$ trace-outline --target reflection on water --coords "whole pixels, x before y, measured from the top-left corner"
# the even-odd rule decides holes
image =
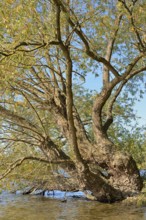
[[[0,195],[0,220],[58,220],[98,220],[146,220],[146,207],[142,208],[126,207],[121,206],[121,204],[101,204],[97,202],[93,202],[79,199],[69,199],[64,203],[59,200],[51,198],[47,198],[40,196],[27,196],[29,195],[24,196],[5,193]]]

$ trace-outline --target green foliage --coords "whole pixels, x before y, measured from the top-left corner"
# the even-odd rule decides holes
[[[104,58],[107,51],[108,42],[115,37],[115,41],[110,62],[122,77],[130,62],[143,50],[142,45],[139,46],[137,38],[137,32],[145,47],[145,40],[146,26],[145,21],[146,17],[145,13],[146,5],[144,1],[137,2],[135,7],[130,4],[134,1],[127,1],[127,6],[131,11],[133,7],[133,15],[134,26],[131,21],[131,17],[121,1],[88,1],[90,0],[80,1],[76,0],[71,3],[71,9],[68,13],[64,13],[61,9],[60,18],[60,33],[63,41],[60,43],[57,38],[56,9],[55,5],[52,1],[26,0],[6,0],[0,2],[0,16],[1,16],[0,31],[0,106],[7,110],[0,115],[0,123],[1,131],[0,135],[1,145],[1,172],[18,158],[29,155],[38,156],[43,155],[40,147],[44,139],[49,135],[59,149],[64,149],[65,152],[69,153],[66,137],[63,137],[56,123],[56,118],[51,113],[52,104],[54,101],[60,112],[66,103],[66,86],[67,76],[66,74],[67,64],[63,51],[59,46],[62,42],[67,47],[73,64],[72,79],[73,85],[74,103],[90,140],[94,143],[94,136],[92,128],[92,112],[93,104],[96,98],[104,88],[102,80],[103,67],[103,63],[92,58],[87,53],[87,49],[83,41],[75,31],[76,29],[81,32],[90,45],[90,50],[96,54],[99,59]],[[135,117],[133,110],[135,96],[138,92],[142,98],[144,91],[144,86],[141,86],[145,77],[143,72],[130,80],[125,87],[125,90],[113,107],[113,112],[115,123],[109,132],[110,138],[117,143],[118,148],[129,151],[140,165],[144,160],[145,145],[146,141],[140,127],[130,132],[129,127]],[[42,165],[37,167],[36,162],[31,162],[25,164],[22,168],[18,168],[20,173],[24,172],[25,179],[36,178],[34,174],[37,170],[38,176],[42,173],[45,177],[51,166]],[[82,85],[87,79],[88,75],[93,75],[98,83],[98,92],[85,89]],[[117,88],[115,85],[108,101],[105,103],[102,114],[103,123],[106,119],[106,112],[109,103]],[[145,55],[139,62],[134,65],[132,71],[138,70],[145,67]],[[122,16],[116,38],[114,34],[118,26],[117,19],[122,13]],[[73,28],[68,22],[69,17],[75,25]],[[114,77],[114,74],[110,72],[110,83]],[[11,175],[17,179],[17,175],[15,172]],[[66,115],[66,107],[65,110],[60,113]]]
[[[144,134],[145,130],[145,128],[140,127],[132,121],[129,125],[129,126],[124,125],[126,124],[120,123],[115,123],[115,125],[111,128],[110,133],[112,141],[114,141],[120,150],[129,152],[133,157],[137,163],[140,169],[141,168],[145,168],[146,164],[145,154],[146,150],[146,138]]]

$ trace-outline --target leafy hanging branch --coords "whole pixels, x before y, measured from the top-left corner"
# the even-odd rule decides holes
[[[13,163],[12,163],[8,169],[0,176],[0,180],[1,180],[7,176],[9,174],[17,167],[21,165],[22,165],[23,162],[27,160],[36,161],[45,163],[50,164],[67,164],[65,163],[70,164],[71,164],[73,163],[69,160],[60,160],[52,161],[54,160],[50,161],[52,160],[49,161],[44,159],[45,158],[41,158],[30,156],[26,156],[28,157],[24,157],[17,160]]]
[[[138,41],[138,42],[137,44],[140,52],[144,52],[146,49],[142,39],[142,37],[139,31],[138,30],[138,29],[135,24],[135,21],[133,15],[133,11],[136,6],[136,3],[139,1],[135,0],[137,1],[132,1],[132,5],[128,6],[128,5],[125,0],[117,0],[122,3],[127,12],[128,12],[132,26]]]

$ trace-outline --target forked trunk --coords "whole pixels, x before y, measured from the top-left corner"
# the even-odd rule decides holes
[[[78,179],[78,189],[87,190],[91,191],[98,201],[107,202],[112,202],[122,200],[128,196],[132,196],[138,193],[142,188],[143,184],[141,178],[140,178],[138,169],[134,160],[128,153],[118,151],[116,147],[108,138],[106,132],[103,128],[101,120],[101,113],[100,109],[101,101],[100,98],[95,104],[93,111],[93,130],[95,138],[95,143],[92,143],[86,134],[84,127],[77,111],[74,107],[73,110],[73,114],[72,121],[74,125],[70,125],[71,128],[74,127],[74,137],[76,142],[76,146],[70,139],[72,135],[72,130],[69,129],[68,122],[67,118],[63,117],[57,110],[57,112],[52,109],[52,113],[54,114],[54,118],[62,134],[65,137],[72,155],[65,155],[63,151],[58,149],[56,146],[49,147],[49,151],[53,159],[54,157],[57,158],[71,161],[71,164],[64,164],[60,166],[68,172],[70,176],[74,178],[74,182]]]
[[[77,178],[79,183],[78,189],[87,190],[91,191],[98,201],[105,202],[112,202],[122,200],[128,196],[132,196],[138,193],[142,188],[143,184],[141,178],[140,178],[138,169],[134,160],[128,153],[118,151],[116,147],[108,138],[102,129],[96,129],[96,143],[94,144],[89,141],[81,124],[77,117],[74,117],[78,144],[79,150],[85,164],[81,164],[78,160],[74,160],[74,158],[71,158],[74,165],[68,166],[67,172],[69,172],[71,167],[71,173],[74,169],[74,176],[75,174],[74,182]],[[61,123],[62,127],[61,128],[63,134],[69,142],[68,127]],[[62,153],[60,159],[66,159]],[[60,126],[60,120],[56,120],[57,124]]]

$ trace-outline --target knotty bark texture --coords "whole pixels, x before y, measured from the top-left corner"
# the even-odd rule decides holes
[[[57,170],[61,169],[65,171],[74,183],[76,190],[90,190],[95,198],[99,201],[104,202],[114,202],[136,194],[142,189],[143,184],[136,164],[132,156],[125,152],[120,152],[108,136],[108,130],[113,122],[113,107],[120,93],[127,82],[136,75],[146,70],[146,66],[141,67],[138,62],[142,60],[146,55],[144,45],[141,43],[141,49],[130,62],[126,61],[127,65],[121,72],[116,69],[111,59],[115,53],[114,48],[119,46],[115,45],[118,36],[119,29],[124,27],[121,24],[123,16],[121,13],[113,16],[114,24],[114,28],[108,40],[102,57],[100,50],[96,50],[86,34],[86,29],[78,17],[70,6],[70,0],[53,0],[48,2],[48,11],[47,15],[51,14],[53,33],[47,36],[42,31],[47,29],[47,25],[38,29],[38,41],[31,37],[24,42],[16,42],[16,45],[9,49],[2,48],[1,55],[3,60],[10,61],[14,54],[26,56],[28,61],[28,53],[34,58],[32,62],[22,64],[21,62],[16,65],[16,70],[23,69],[17,76],[13,78],[13,82],[8,82],[5,88],[15,95],[8,102],[0,104],[0,115],[4,122],[2,126],[8,123],[8,130],[17,132],[11,141],[16,142],[20,141],[24,143],[32,145],[36,147],[36,152],[43,152],[44,158],[28,156],[17,160],[10,167],[1,177],[1,179],[26,160],[30,159],[57,165]],[[74,100],[75,94],[73,90],[73,81],[75,69],[78,61],[80,66],[80,60],[85,57],[98,65],[102,64],[102,85],[101,92],[96,95],[93,99],[92,114],[91,118],[93,139],[88,135],[85,127]],[[42,7],[39,12],[38,4],[33,12],[38,13],[37,25],[44,25],[45,19],[38,14],[47,7]],[[23,107],[17,101],[18,109],[15,102],[19,99],[26,102]],[[140,41],[140,35],[136,29],[137,41]],[[130,13],[131,24],[135,27],[134,21]],[[6,138],[0,137],[5,141],[10,141],[10,138],[6,136]],[[11,103],[13,101],[16,110],[12,110]],[[131,45],[137,45],[142,42],[131,42]],[[64,145],[57,140],[66,140]],[[22,116],[23,108],[26,110]],[[79,54],[77,61],[75,56]],[[9,36],[8,46],[11,38]],[[47,129],[49,126],[54,128]],[[11,64],[10,69],[9,76],[11,72]],[[105,114],[105,105],[107,107]],[[125,5],[125,1],[121,1]],[[75,74],[81,75],[79,72]],[[129,11],[133,9],[129,8]]]

